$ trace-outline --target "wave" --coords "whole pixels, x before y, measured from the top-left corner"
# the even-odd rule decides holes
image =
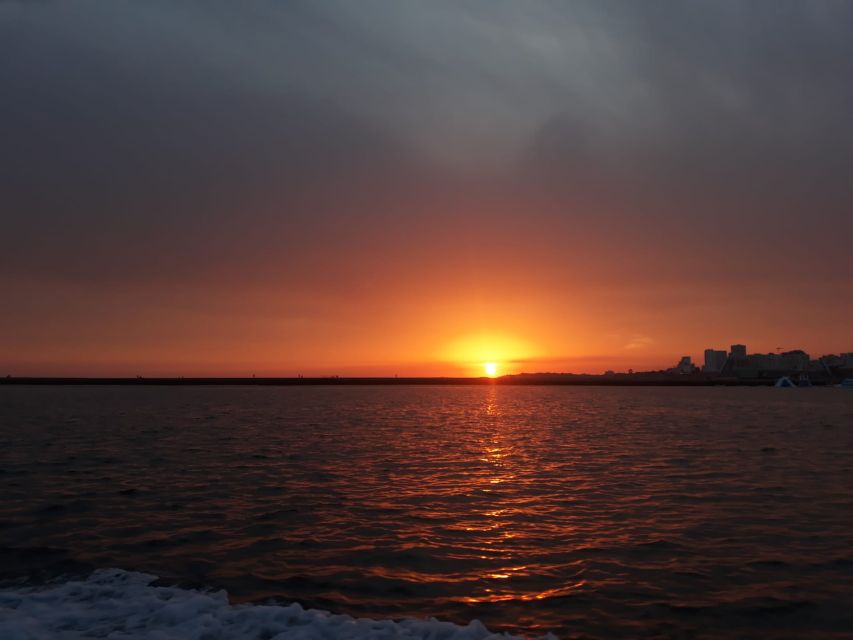
[[[509,640],[517,636],[491,633],[480,621],[474,620],[463,626],[433,619],[375,620],[332,614],[324,611],[303,609],[299,604],[279,605],[230,605],[225,591],[202,591],[153,585],[157,576],[117,569],[103,569],[94,572],[87,580],[74,580],[37,587],[22,587],[0,591],[0,638],[7,640],[43,640],[47,639],[108,638],[112,640],[128,640],[156,638],[160,640],[240,640],[253,639],[276,640],[415,640]]]

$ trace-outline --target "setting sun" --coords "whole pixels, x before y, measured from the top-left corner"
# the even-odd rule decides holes
[[[500,375],[509,375],[517,372],[519,365],[540,356],[541,352],[530,343],[507,333],[484,331],[480,333],[473,333],[461,336],[450,342],[438,353],[438,358],[465,375],[496,377]]]

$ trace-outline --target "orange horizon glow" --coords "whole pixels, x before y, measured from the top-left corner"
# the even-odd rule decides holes
[[[357,297],[347,293],[325,294],[300,288],[225,286],[216,289],[161,282],[156,289],[136,286],[108,291],[94,286],[4,282],[9,298],[18,301],[0,320],[3,329],[0,375],[25,376],[333,376],[484,376],[484,363],[496,363],[496,375],[545,372],[602,373],[607,370],[656,370],[673,366],[683,354],[700,363],[704,347],[727,349],[733,343],[745,343],[751,353],[801,348],[815,356],[852,350],[842,326],[830,315],[811,313],[823,291],[817,282],[806,291],[790,286],[777,303],[789,310],[774,322],[776,305],[765,305],[766,294],[744,294],[734,314],[723,293],[706,291],[707,303],[680,304],[686,293],[649,284],[640,296],[635,289],[594,279],[564,283],[566,295],[554,296],[554,283],[533,278],[542,265],[515,261],[512,267],[495,261],[487,281],[465,282],[462,266],[445,271],[429,264],[382,281]],[[815,304],[794,304],[811,296]],[[44,312],[59,307],[62,314]]]

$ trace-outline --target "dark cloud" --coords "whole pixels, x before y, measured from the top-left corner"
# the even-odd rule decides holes
[[[421,243],[409,251],[477,252],[477,238],[501,243],[504,229],[519,243],[559,242],[583,253],[582,241],[561,231],[582,224],[589,244],[609,242],[653,263],[655,250],[711,257],[719,253],[696,240],[728,241],[729,260],[738,267],[753,260],[756,242],[774,243],[786,251],[805,244],[800,255],[816,270],[831,276],[853,224],[846,208],[851,195],[847,174],[853,162],[853,45],[848,38],[853,10],[847,2],[545,2],[387,3],[383,2],[113,3],[66,2],[0,4],[0,140],[0,184],[4,198],[0,263],[5,271],[41,272],[47,277],[150,278],[243,264],[322,264],[328,256],[348,255],[363,262],[380,246]],[[519,216],[535,225],[519,233]]]

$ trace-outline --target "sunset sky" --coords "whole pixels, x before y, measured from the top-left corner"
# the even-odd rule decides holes
[[[814,356],[853,348],[853,2],[611,2],[88,2],[0,2],[0,375],[482,375],[484,362],[498,362],[498,373],[672,367],[679,356],[743,341],[751,351],[803,348]]]

